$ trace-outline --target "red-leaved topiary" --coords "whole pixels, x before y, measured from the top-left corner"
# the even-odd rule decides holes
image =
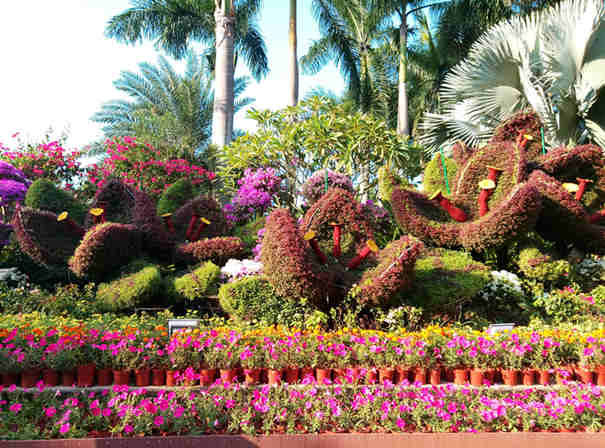
[[[122,267],[141,255],[142,249],[142,232],[133,225],[107,222],[93,227],[86,233],[82,241],[75,251],[73,256],[69,261],[69,268],[79,276],[85,276],[96,281],[108,277],[111,273],[116,272]]]
[[[215,238],[205,239],[180,245],[176,250],[175,258],[177,263],[192,264],[204,261],[211,261],[218,265],[222,265],[232,258],[239,258],[244,254],[245,250],[244,245],[240,238],[234,237],[217,237]]]

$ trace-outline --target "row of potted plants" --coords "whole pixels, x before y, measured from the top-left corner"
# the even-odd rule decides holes
[[[197,384],[205,386],[238,382],[248,385],[308,384],[315,383],[322,385],[345,384],[391,384],[437,385],[450,382],[457,385],[488,386],[496,384],[533,386],[538,385],[563,384],[575,380],[587,384],[605,385],[605,367],[596,372],[589,371],[577,366],[569,366],[565,368],[540,370],[532,369],[521,370],[466,368],[451,369],[439,366],[430,369],[423,367],[401,367],[365,368],[361,367],[329,369],[330,368],[290,367],[285,369],[243,368],[222,369],[208,368],[197,370],[191,367],[181,371],[159,368],[150,368],[115,370],[110,368],[96,369],[95,363],[91,363],[70,371],[59,372],[51,369],[25,371],[20,374],[1,374],[0,379],[0,386],[19,385],[24,388],[44,386],[86,387],[91,386],[128,385],[132,384],[138,387],[153,386],[192,386]]]
[[[458,373],[460,383],[482,374],[489,383],[496,381],[490,372],[501,371],[505,382],[514,383],[519,374],[505,372],[524,372],[524,376],[536,376],[533,372],[560,371],[562,376],[576,374],[584,382],[605,382],[605,331],[601,330],[590,334],[545,330],[540,332],[524,329],[493,335],[481,332],[430,327],[420,332],[385,333],[372,331],[346,329],[333,332],[289,330],[272,327],[247,331],[237,331],[224,328],[180,331],[169,337],[162,332],[151,333],[133,329],[126,331],[103,331],[83,328],[63,330],[18,329],[0,330],[0,373],[7,375],[21,373],[22,379],[39,379],[43,370],[68,373],[80,368],[84,373],[78,376],[78,384],[89,385],[94,379],[80,380],[87,370],[103,372],[167,370],[184,372],[189,368],[199,371],[218,369],[227,371],[264,369],[275,371],[309,368],[336,372],[381,369],[386,372],[400,370],[417,371],[419,366],[429,371],[440,371],[442,367]],[[410,372],[408,380],[414,379]]]
[[[58,394],[54,391],[43,389],[37,394],[23,394],[13,388],[0,390],[0,438],[18,438],[121,437],[216,434],[242,434],[345,432],[462,432],[507,431],[602,431],[605,427],[605,394],[597,387],[572,383],[557,390],[533,388],[512,391],[463,387],[455,388],[449,385],[421,388],[387,385],[370,388],[366,386],[319,388],[315,384],[303,385],[296,388],[262,386],[250,389],[234,383],[225,387],[202,388],[198,391],[179,389],[172,391],[161,390],[155,393],[146,389],[120,386],[98,392],[87,390],[70,394]]]

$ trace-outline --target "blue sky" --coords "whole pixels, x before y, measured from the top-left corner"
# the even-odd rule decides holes
[[[128,0],[30,0],[8,1],[0,1],[0,53],[3,61],[0,70],[0,142],[9,147],[16,145],[12,135],[18,132],[24,140],[40,138],[51,125],[57,134],[68,126],[70,135],[67,146],[71,148],[80,147],[100,137],[100,126],[88,120],[104,101],[122,97],[112,84],[122,70],[136,71],[140,62],[156,62],[158,54],[150,41],[134,46],[123,45],[104,37],[104,31],[107,20],[131,6]],[[289,3],[285,0],[265,0],[260,24],[269,52],[270,75],[259,83],[253,82],[245,94],[257,99],[252,107],[277,109],[286,105],[288,96],[287,35],[288,31]],[[298,15],[299,57],[303,55],[313,39],[320,37],[311,13],[309,0],[298,0]],[[313,76],[300,76],[301,98],[308,90],[320,85],[340,94],[344,85],[337,69],[332,64]],[[253,129],[253,124],[243,112],[236,116],[235,126],[244,129]],[[244,65],[239,63],[237,75],[247,74]]]

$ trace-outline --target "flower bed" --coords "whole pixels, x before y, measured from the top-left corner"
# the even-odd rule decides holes
[[[130,329],[113,331],[81,326],[61,328],[20,328],[0,329],[0,370],[4,384],[18,383],[16,375],[20,374],[22,384],[31,386],[43,377],[44,369],[63,373],[63,384],[70,385],[69,378],[83,385],[95,384],[95,371],[113,370],[113,381],[128,384],[131,372],[147,371],[147,379],[136,380],[138,385],[148,385],[151,381],[150,370],[169,371],[165,383],[158,379],[158,384],[173,384],[174,377],[170,372],[184,372],[190,382],[200,380],[209,386],[220,373],[224,380],[260,383],[259,369],[265,369],[267,382],[298,382],[309,376],[321,383],[330,382],[343,383],[414,382],[438,384],[449,380],[459,384],[488,385],[500,382],[510,385],[522,383],[527,385],[560,383],[577,375],[578,381],[605,385],[605,329],[589,333],[546,329],[538,331],[523,328],[493,336],[483,332],[431,327],[419,332],[400,331],[396,333],[348,329],[332,332],[289,330],[277,327],[240,331],[225,328],[179,331],[169,338],[163,326],[145,330]],[[69,375],[82,366],[93,370],[86,381]]]
[[[235,384],[224,386],[220,385],[195,391],[186,390],[150,392],[121,385],[101,392],[84,391],[69,396],[42,390],[35,397],[26,397],[12,388],[0,392],[0,438],[44,439],[95,436],[131,437],[161,435],[309,433],[324,432],[430,432],[555,431],[600,431],[603,427],[605,416],[605,398],[600,389],[593,386],[572,385],[558,390],[539,390],[531,388],[521,392],[482,390],[444,386],[428,388],[404,388],[391,385],[371,388],[366,386],[321,388],[311,385],[297,388],[268,386],[249,388]]]

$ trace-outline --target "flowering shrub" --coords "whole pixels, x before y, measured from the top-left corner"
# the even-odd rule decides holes
[[[314,173],[302,186],[302,194],[309,206],[313,205],[318,200],[331,188],[337,188],[348,191],[352,193],[354,191],[352,181],[348,176],[327,169],[327,186],[326,183],[326,169],[322,169]]]
[[[244,248],[240,239],[235,237],[217,237],[184,244],[177,248],[176,258],[177,262],[188,264],[192,264],[203,261],[211,261],[218,265],[223,265],[229,258],[236,258],[242,255]]]
[[[264,214],[272,204],[273,198],[280,190],[281,179],[274,168],[260,168],[255,170],[250,169],[246,169],[244,173],[244,177],[238,181],[239,188],[231,202],[225,205],[224,209],[228,220],[232,223],[241,223],[250,220],[252,217]]]
[[[173,213],[188,201],[194,198],[194,194],[191,182],[188,178],[184,178],[177,181],[165,190],[160,196],[157,205],[157,214],[160,216],[166,213]]]
[[[159,151],[155,149],[150,145],[139,141],[132,137],[117,137],[105,142],[107,156],[101,163],[92,165],[87,171],[89,182],[98,188],[102,187],[110,178],[115,177],[120,178],[125,184],[145,192],[155,198],[176,181],[186,176],[190,179],[192,185],[198,189],[209,186],[211,181],[215,178],[215,174],[198,165],[193,164],[183,159],[177,159],[163,160]]]
[[[526,247],[520,251],[517,262],[520,269],[526,277],[536,279],[545,282],[556,282],[567,277],[571,270],[570,264],[565,260],[554,260],[550,255],[542,253],[537,247]]]
[[[15,167],[22,172],[25,178],[32,180],[40,178],[45,178],[68,190],[72,190],[74,181],[81,175],[83,171],[78,160],[81,155],[79,151],[67,151],[58,140],[38,145],[29,145],[13,150],[0,146],[2,153],[0,157]]]
[[[257,261],[248,259],[242,260],[230,259],[220,270],[222,276],[230,281],[247,276],[262,274],[263,264]]]
[[[69,268],[79,276],[86,276],[92,279],[99,280],[113,273],[117,267],[124,266],[134,259],[140,256],[142,249],[142,236],[140,231],[132,225],[107,222],[93,227],[87,232],[79,245],[69,260]]]
[[[561,289],[551,291],[543,294],[535,298],[533,305],[551,318],[554,324],[558,324],[564,322],[581,322],[590,316],[594,320],[600,321],[601,323],[605,321],[605,303],[597,295],[597,299],[591,295],[582,294],[581,292],[577,292],[572,288],[567,286]]]

